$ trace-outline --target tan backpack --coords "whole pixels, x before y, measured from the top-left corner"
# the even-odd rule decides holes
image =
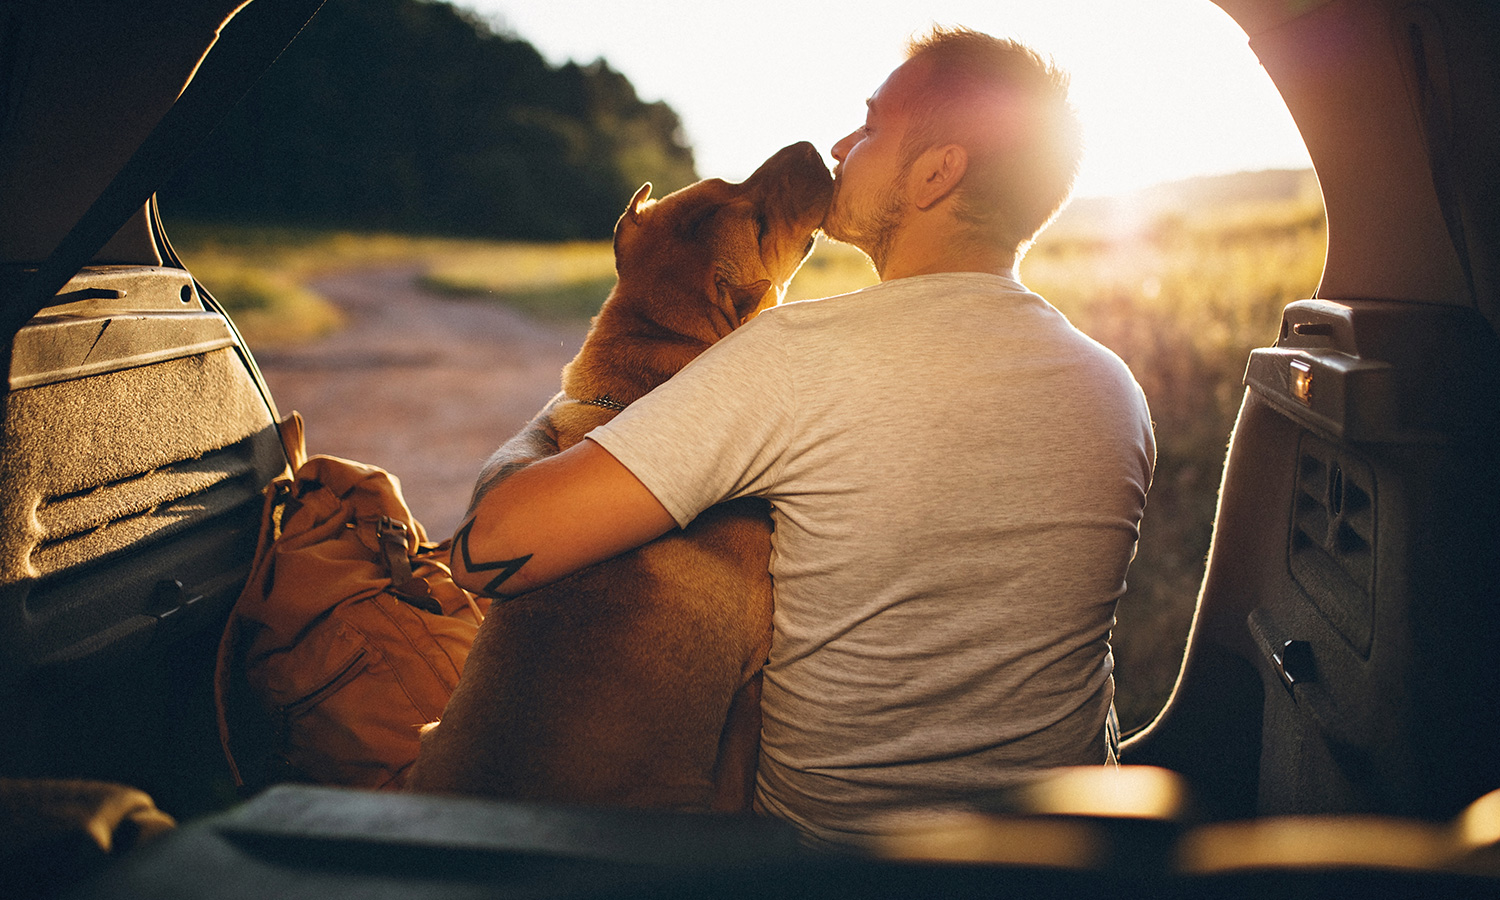
[[[304,460],[300,419],[294,414],[281,428],[295,477],[281,477],[269,487],[252,573],[232,612],[220,646],[215,684],[221,740],[237,784],[251,789],[286,780],[372,788],[399,788],[417,753],[420,727],[439,718],[456,684],[489,601],[466,592],[451,580],[446,543],[433,546],[406,506],[396,477],[376,467],[323,455]]]

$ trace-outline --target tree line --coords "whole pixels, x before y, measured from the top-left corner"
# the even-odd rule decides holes
[[[636,187],[649,179],[659,195],[696,180],[695,164],[676,113],[663,102],[643,103],[626,77],[602,61],[553,67],[525,40],[493,31],[485,22],[446,3],[417,0],[328,0],[312,22],[159,195],[165,215],[190,219],[545,240],[606,237]]]

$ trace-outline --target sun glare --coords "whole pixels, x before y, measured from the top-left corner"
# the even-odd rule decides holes
[[[1209,0],[936,0],[921,5],[895,0],[820,2],[765,0],[754,4],[703,4],[694,0],[662,0],[648,5],[562,0],[540,5],[512,0],[467,0],[487,20],[532,42],[551,60],[589,62],[601,56],[629,77],[643,98],[664,100],[680,113],[702,175],[741,179],[774,150],[798,140],[811,140],[825,152],[860,121],[864,100],[899,62],[905,38],[935,23],[970,27],[1027,41],[1072,72],[1074,100],[1084,123],[1089,148],[1078,186],[1081,196],[1115,195],[1169,179],[1244,170],[1308,167],[1306,151],[1279,96],[1232,19]]]
[[[1080,29],[1075,39],[1054,54],[1073,74],[1073,97],[1085,124],[1089,150],[1079,188],[1083,195],[1111,195],[1186,176],[1272,168],[1307,168],[1312,164],[1276,89],[1249,48],[1245,35],[1227,14],[1208,3],[1168,3],[1171,12],[1138,19],[1138,4],[1123,4],[1108,15],[1118,19],[1119,29]]]

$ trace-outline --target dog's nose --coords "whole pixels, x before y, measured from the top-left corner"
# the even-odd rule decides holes
[[[826,167],[817,149],[811,142],[802,141],[784,147],[759,167],[749,180],[753,180],[759,176],[774,171],[784,171],[788,169],[805,168],[810,169],[815,166],[826,171]]]

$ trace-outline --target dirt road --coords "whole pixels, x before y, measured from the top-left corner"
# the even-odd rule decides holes
[[[459,523],[478,469],[495,447],[519,430],[558,388],[560,370],[581,345],[587,323],[559,324],[540,322],[501,305],[439,297],[422,290],[417,283],[418,269],[404,268],[346,273],[319,281],[312,286],[344,311],[348,324],[329,338],[296,347],[253,348],[282,416],[295,409],[305,418],[308,452],[334,455],[381,466],[399,477],[409,506],[434,540],[449,536]]]

